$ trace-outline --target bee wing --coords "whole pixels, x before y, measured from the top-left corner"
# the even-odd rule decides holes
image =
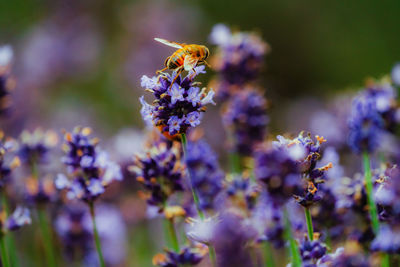
[[[189,71],[196,67],[199,60],[198,58],[188,55],[186,55],[184,61],[184,69],[187,71]]]
[[[179,49],[183,47],[183,44],[178,44],[180,43],[170,41],[160,38],[154,38],[154,40],[164,44],[168,46],[174,47]]]

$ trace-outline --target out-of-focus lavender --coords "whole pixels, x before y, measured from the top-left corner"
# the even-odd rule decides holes
[[[89,211],[86,207],[80,206],[75,203],[65,207],[63,211],[58,216],[55,222],[55,228],[62,242],[64,255],[70,263],[84,261],[87,266],[98,266],[98,261],[93,241],[93,234],[92,223]],[[108,265],[113,266],[118,266],[125,261],[127,251],[126,248],[126,227],[122,217],[118,209],[110,204],[103,204],[96,207],[96,220],[100,237],[102,241],[102,248],[104,252],[104,258]]]

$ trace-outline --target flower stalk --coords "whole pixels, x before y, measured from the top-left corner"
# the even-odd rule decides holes
[[[173,248],[175,252],[179,253],[180,250],[179,243],[176,232],[174,224],[174,219],[172,218],[170,219],[166,219],[171,242],[172,244],[172,248]]]
[[[7,251],[6,244],[5,235],[6,234],[2,233],[0,239],[0,246],[1,262],[3,267],[10,267],[8,254]]]
[[[264,244],[264,258],[265,266],[268,267],[274,267],[275,265],[274,259],[273,257],[273,253],[271,245],[269,241],[266,241]]]
[[[8,252],[10,260],[10,265],[13,267],[17,267],[18,265],[17,259],[16,252],[15,242],[13,237],[12,234],[8,233],[10,234],[4,236],[6,244],[6,248],[8,248]],[[2,205],[7,217],[9,214],[9,208],[6,193],[6,191],[4,187],[2,194],[2,197],[1,202],[2,200]]]
[[[43,207],[39,207],[37,210],[39,223],[44,243],[44,247],[46,258],[47,263],[49,267],[57,266],[55,258],[55,256],[51,234],[51,230],[50,230],[48,218],[47,218],[45,209]]]
[[[312,219],[309,208],[307,207],[304,209],[305,213],[305,214],[307,226],[308,237],[310,241],[313,241],[314,237],[313,227],[312,220]]]
[[[193,185],[193,182],[191,176],[190,170],[188,167],[188,174],[192,193],[196,208],[199,216],[201,220],[205,220],[205,216],[203,212],[200,207],[199,198],[197,193]],[[216,267],[216,259],[215,248],[210,244],[208,244],[210,261],[213,267]],[[184,156],[185,160],[186,159],[187,149],[187,143],[186,134],[182,132],[181,136],[181,140]]]
[[[291,257],[292,258],[291,262],[293,267],[301,267],[301,259],[297,245],[295,239],[294,239],[291,227],[287,210],[285,207],[284,212],[285,230],[286,240],[290,241],[289,242],[289,245]]]
[[[89,203],[90,214],[92,219],[92,223],[94,238],[95,244],[99,259],[101,267],[106,267],[102,251],[101,244],[97,228],[97,225],[95,219],[94,203],[92,202]]]
[[[366,189],[368,205],[368,209],[370,214],[372,226],[373,230],[375,234],[378,234],[379,230],[379,219],[378,219],[376,206],[373,197],[373,190],[372,177],[370,164],[370,160],[368,152],[363,152],[363,161],[365,177]]]

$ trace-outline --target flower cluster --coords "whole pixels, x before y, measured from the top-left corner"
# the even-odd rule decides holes
[[[258,34],[247,32],[233,32],[226,26],[222,24],[219,24],[213,27],[210,37],[211,42],[218,45],[219,49],[216,56],[214,66],[220,74],[223,80],[230,84],[242,85],[256,78],[260,72],[264,59],[264,55],[269,51],[269,46],[262,40]]]
[[[85,128],[77,127],[71,132],[66,132],[64,137],[65,141],[63,148],[65,155],[62,160],[67,167],[68,175],[72,177],[72,182],[63,174],[59,174],[55,182],[58,189],[67,189],[67,196],[71,199],[75,198],[83,200],[87,202],[92,202],[98,197],[105,192],[105,188],[113,181],[121,181],[123,178],[119,165],[113,162],[108,158],[108,154],[98,148],[98,138],[91,138],[91,128]]]
[[[6,212],[3,210],[0,214],[1,235],[5,234],[8,231],[13,231],[17,230],[25,225],[27,225],[31,224],[31,220],[30,213],[28,209],[23,207],[17,207],[15,211],[9,216],[7,216]]]
[[[192,185],[196,190],[199,196],[199,204],[201,209],[209,209],[214,207],[214,200],[222,188],[222,182],[224,175],[219,167],[217,158],[214,152],[208,144],[203,140],[188,142],[186,157],[186,165],[190,174]]]
[[[49,153],[52,148],[56,145],[58,141],[58,137],[56,133],[50,130],[46,132],[39,128],[31,132],[26,130],[22,132],[20,136],[19,149],[18,153],[22,163],[26,164],[32,168],[33,164],[43,163],[47,163],[49,160]]]
[[[144,186],[144,196],[150,205],[158,206],[160,209],[164,208],[168,199],[174,192],[183,190],[183,183],[182,179],[185,171],[184,166],[180,160],[181,156],[181,145],[177,142],[170,143],[169,141],[161,141],[154,143],[152,147],[142,155],[136,155],[134,165],[130,166],[129,170],[136,175],[136,180]]]
[[[299,246],[300,252],[304,267],[314,267],[317,262],[317,261],[325,255],[327,251],[327,246],[318,240],[311,241],[307,239],[306,239],[301,242]]]
[[[295,151],[283,148],[267,146],[267,147],[258,149],[255,153],[255,174],[256,178],[264,183],[267,191],[272,201],[277,204],[282,204],[285,202],[295,194],[299,194],[301,191],[301,182],[299,172],[299,168],[296,159],[297,159]]]
[[[9,109],[11,105],[10,92],[15,86],[15,82],[11,75],[11,64],[13,57],[13,51],[10,45],[5,45],[0,47],[0,115],[5,114]]]
[[[350,131],[348,140],[349,144],[353,151],[360,153],[364,151],[373,152],[378,147],[381,142],[382,134],[387,131],[394,131],[397,124],[398,123],[396,101],[396,93],[393,87],[388,83],[383,83],[381,84],[373,84],[363,91],[354,99],[348,125]]]
[[[68,260],[75,261],[79,261],[83,260],[87,266],[99,266],[93,241],[93,232],[91,219],[88,208],[75,204],[68,204],[57,217],[55,223],[55,229],[62,242],[64,255]],[[125,253],[125,249],[124,244],[126,231],[124,223],[118,210],[114,206],[102,204],[96,208],[96,220],[100,237],[103,242],[102,244],[105,260],[110,266],[116,266],[124,261]]]
[[[231,131],[233,136],[232,137],[234,151],[240,155],[247,156],[251,156],[254,146],[264,140],[266,133],[266,127],[269,121],[266,111],[267,104],[265,99],[260,92],[250,87],[246,87],[232,96],[225,108],[225,112],[223,114],[223,122]]]
[[[231,175],[227,176],[225,183],[225,191],[228,196],[235,205],[238,209],[245,208],[245,210],[250,210],[254,208],[256,202],[260,192],[260,188],[248,175],[248,173],[244,173],[241,175]]]
[[[5,137],[4,132],[3,133],[0,129],[0,188],[4,188],[10,181],[10,178],[12,170],[13,170],[20,165],[20,161],[19,157],[13,157],[10,162],[7,154],[8,154],[15,148],[15,144],[14,140]]]
[[[143,96],[139,99],[142,104],[141,114],[146,123],[160,128],[161,132],[171,135],[186,133],[187,129],[199,125],[202,117],[201,113],[205,111],[205,106],[210,103],[214,104],[213,99],[214,92],[205,88],[201,89],[198,86],[199,83],[193,80],[199,73],[205,73],[203,65],[195,68],[195,72],[191,72],[185,77],[180,76],[174,81],[175,74],[162,73],[156,77],[149,78],[145,75],[142,77],[141,86],[152,93],[155,99],[151,105],[146,102]]]
[[[310,134],[304,136],[302,131],[295,139],[287,139],[281,136],[278,136],[278,141],[272,143],[277,147],[287,149],[295,161],[298,168],[298,171],[302,178],[304,178],[306,182],[305,191],[300,195],[295,195],[296,201],[303,206],[307,207],[320,200],[321,196],[318,193],[318,188],[320,184],[324,182],[324,176],[327,170],[333,167],[332,163],[327,163],[325,166],[317,167],[317,163],[321,158],[321,144],[327,141],[324,138],[317,135],[314,141]]]
[[[197,265],[202,260],[204,256],[207,252],[207,248],[202,246],[196,247],[185,247],[178,252],[175,252],[167,249],[165,254],[156,254],[153,259],[153,265],[164,267],[174,267],[190,265]]]

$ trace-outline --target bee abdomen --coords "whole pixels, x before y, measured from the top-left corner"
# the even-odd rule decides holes
[[[185,54],[183,51],[179,50],[173,54],[173,55],[169,57],[166,63],[168,68],[171,69],[175,69],[183,65],[184,63]]]

